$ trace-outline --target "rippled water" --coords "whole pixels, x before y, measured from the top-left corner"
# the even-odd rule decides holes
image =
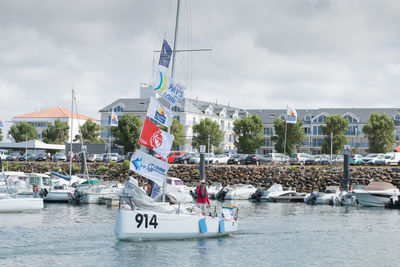
[[[44,266],[48,265],[111,266],[159,266],[163,265],[188,266],[248,266],[256,264],[260,266],[331,266],[335,265],[356,266],[400,266],[400,211],[375,208],[308,206],[301,203],[252,203],[245,201],[238,201],[233,203],[239,207],[240,231],[231,237],[197,240],[124,242],[117,241],[113,232],[117,209],[94,205],[74,206],[66,204],[46,204],[42,211],[32,213],[0,214],[0,266],[37,265]]]

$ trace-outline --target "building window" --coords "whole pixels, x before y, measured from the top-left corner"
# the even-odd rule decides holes
[[[344,118],[346,119],[351,123],[357,123],[358,121],[359,120],[349,115],[345,115]]]
[[[315,121],[313,122],[324,123],[326,122],[326,115],[321,115],[313,120]]]
[[[197,124],[196,117],[193,117],[192,121],[192,125],[193,125]]]
[[[322,130],[320,126],[313,126],[313,134],[316,135],[322,135]]]
[[[310,115],[306,115],[304,118],[305,123],[306,122],[310,122],[311,120],[311,116]]]
[[[358,126],[347,126],[347,132],[346,130],[345,135],[354,136],[358,136]]]
[[[267,127],[265,128],[264,129],[264,135],[271,136],[273,135],[273,128],[269,128]]]
[[[122,112],[123,110],[124,109],[120,106],[116,106],[114,109],[114,112]]]
[[[285,115],[282,114],[280,117],[281,120],[285,120]]]
[[[173,108],[172,106],[172,111],[176,112],[180,112],[181,110],[178,106],[174,106]]]
[[[394,117],[394,120],[395,126],[400,126],[400,114],[396,114]]]

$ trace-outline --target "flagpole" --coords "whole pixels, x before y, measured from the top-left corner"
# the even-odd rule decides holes
[[[287,131],[287,112],[286,112],[285,127],[284,142],[284,155],[286,152],[286,145]],[[288,106],[287,104],[287,108],[288,110]]]
[[[174,35],[173,54],[171,70],[171,79],[175,78],[174,77],[175,58],[176,56],[176,44],[178,32],[179,15],[180,5],[180,0],[177,0],[177,5],[176,20],[174,34]]]

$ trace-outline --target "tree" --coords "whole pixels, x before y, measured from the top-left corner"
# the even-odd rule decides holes
[[[173,136],[174,134],[174,140],[172,146],[175,147],[176,147],[180,145],[184,145],[185,144],[184,127],[181,123],[180,124],[176,118],[173,118],[173,119],[170,132]]]
[[[254,114],[253,116],[247,116],[243,118],[234,121],[234,126],[233,130],[237,137],[237,140],[235,141],[235,145],[239,153],[250,154],[255,153],[257,149],[261,147],[264,141],[263,132],[263,123],[261,119],[258,115]]]
[[[387,114],[382,114],[372,113],[366,125],[364,125],[363,130],[364,134],[367,136],[369,144],[369,153],[384,153],[391,150],[395,141],[394,135],[395,125],[393,121],[389,118]]]
[[[2,129],[0,127],[0,141],[4,140],[3,139],[2,133]]]
[[[198,124],[193,125],[193,131],[192,146],[198,149],[199,149],[200,145],[206,145],[206,151],[208,151],[208,136],[210,136],[210,140],[209,143],[211,147],[216,146],[217,146],[222,142],[223,136],[222,130],[220,128],[217,122],[215,122],[208,118],[207,118],[203,120]]]
[[[87,120],[81,127],[80,130],[83,138],[83,142],[86,143],[102,143],[105,141],[104,140],[99,138],[101,131],[101,127],[95,122],[91,120]],[[77,140],[81,140],[80,135],[75,136],[76,141]]]
[[[63,122],[59,119],[55,121],[54,125],[50,124],[49,124],[47,128],[42,131],[42,136],[43,140],[45,143],[58,144],[63,144],[69,137],[69,126],[67,122]]]
[[[16,142],[20,142],[28,140],[36,140],[38,137],[38,133],[36,129],[30,124],[26,122],[21,122],[16,125],[11,126],[9,131],[8,134],[10,134],[15,141]]]
[[[323,144],[322,145],[322,153],[327,154],[331,154],[331,133],[333,133],[333,138],[332,153],[335,154],[343,150],[343,146],[348,143],[348,139],[345,135],[346,130],[350,120],[344,118],[338,114],[333,114],[326,117],[326,126],[321,126],[321,130],[324,136],[325,135]]]
[[[304,130],[302,128],[303,122],[299,120],[295,124],[291,123],[287,123],[286,146],[286,154],[290,154],[294,153],[296,147],[300,145],[303,140],[304,140],[305,136]],[[285,127],[286,121],[279,118],[274,121],[274,130],[276,135],[271,137],[271,140],[276,143],[274,146],[276,151],[283,153],[284,151]]]
[[[134,116],[131,114],[125,114],[119,118],[117,127],[112,127],[111,130],[112,134],[115,138],[115,142],[116,144],[124,146],[126,152],[133,152],[140,147],[138,141],[140,134],[142,125],[142,121],[139,116]]]

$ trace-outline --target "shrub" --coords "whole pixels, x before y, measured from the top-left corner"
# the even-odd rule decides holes
[[[43,171],[47,172],[48,171],[50,170],[50,166],[48,165],[43,165],[42,167]]]
[[[108,171],[109,169],[109,167],[104,166],[100,166],[97,170],[98,173],[104,173]]]
[[[115,167],[116,163],[117,162],[113,162],[113,161],[109,163],[109,165],[111,168]]]
[[[78,165],[74,164],[72,164],[72,173],[75,174],[79,173],[81,170],[81,169]]]
[[[296,170],[297,168],[297,167],[295,164],[294,166],[290,166],[289,169],[290,172],[292,172]]]
[[[122,165],[122,170],[124,171],[128,171],[130,168],[130,162],[128,160],[124,160],[123,164]]]

